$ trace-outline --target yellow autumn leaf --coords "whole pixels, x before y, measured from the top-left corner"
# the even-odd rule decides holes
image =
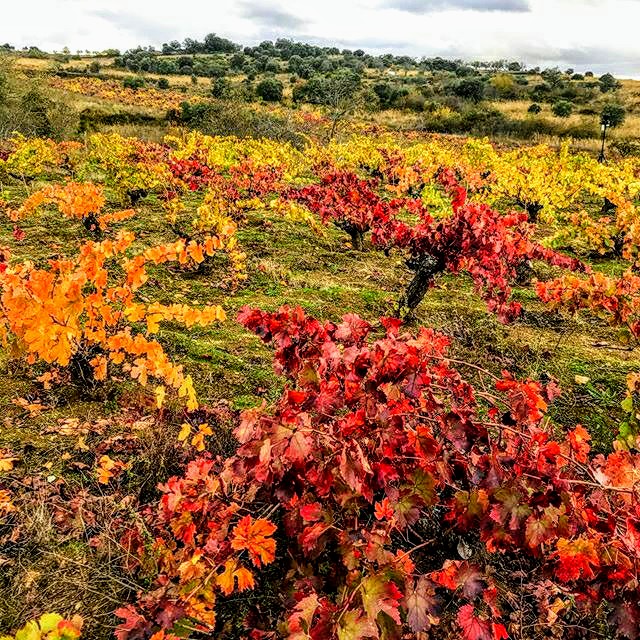
[[[198,452],[204,451],[206,447],[205,442],[205,437],[213,435],[213,430],[205,423],[201,425],[200,424],[198,433],[195,435],[191,442],[192,446],[194,446]]]
[[[147,327],[147,332],[150,334],[157,333],[159,329],[159,322],[163,320],[163,314],[159,313],[151,314],[146,317]]]
[[[182,442],[186,441],[186,440],[189,436],[191,432],[191,426],[187,423],[183,423],[181,427],[181,429],[178,436],[178,440]]]
[[[0,450],[0,473],[7,472],[12,470],[14,466],[14,462],[15,462],[19,459],[13,456],[12,456],[10,452],[6,450]]]
[[[156,405],[158,409],[162,409],[166,395],[166,391],[164,386],[161,385],[156,387],[155,391],[156,401]]]

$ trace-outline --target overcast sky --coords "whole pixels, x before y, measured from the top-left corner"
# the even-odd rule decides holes
[[[124,49],[139,45],[159,45],[170,40],[191,37],[201,39],[206,33],[213,32],[244,44],[256,44],[262,40],[289,37],[315,43],[362,49],[375,54],[388,52],[418,56],[458,57],[469,60],[507,58],[525,62],[529,65],[572,67],[577,70],[610,71],[622,77],[640,77],[640,0],[225,0],[31,0],[15,1],[4,0],[0,9],[0,42],[9,42],[17,46],[35,45],[47,50],[76,49],[101,50],[112,47]]]

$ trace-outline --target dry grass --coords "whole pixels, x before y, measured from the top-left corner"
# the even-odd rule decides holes
[[[496,101],[489,103],[491,107],[497,109],[510,118],[517,120],[521,120],[532,116],[527,112],[532,101]],[[599,116],[595,115],[591,116],[583,115],[575,113],[566,118],[558,118],[553,114],[551,105],[541,103],[542,110],[540,116],[556,120],[562,124],[571,125],[592,125],[597,128],[599,124]],[[622,126],[609,132],[610,139],[629,138],[636,138],[640,137],[640,113],[629,112]],[[640,89],[640,84],[633,81],[626,82],[634,82]]]

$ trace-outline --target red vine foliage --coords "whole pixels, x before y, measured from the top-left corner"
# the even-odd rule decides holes
[[[262,586],[257,569],[276,558],[279,571],[269,573],[273,593],[282,594],[277,605],[246,618],[246,637],[324,640],[417,637],[498,640],[509,637],[582,637],[584,626],[593,629],[598,620],[619,637],[639,638],[640,507],[638,503],[640,456],[624,451],[592,456],[587,432],[580,426],[557,440],[544,411],[559,389],[529,380],[520,383],[507,374],[495,381],[495,393],[478,392],[454,369],[447,355],[448,338],[427,328],[415,335],[401,333],[399,320],[383,318],[384,335],[374,340],[371,324],[350,313],[338,325],[309,317],[300,309],[283,308],[273,314],[244,307],[238,320],[275,349],[275,367],[288,383],[272,413],[263,407],[246,411],[235,433],[241,447],[225,462],[201,458],[191,464],[184,478],[170,479],[153,523],[161,571],[155,589],[124,611],[118,638],[147,638],[161,630],[216,629],[215,607],[224,601],[215,595]]]
[[[287,197],[303,204],[319,216],[324,224],[331,222],[351,236],[352,246],[361,251],[365,233],[375,228],[389,224],[402,204],[401,200],[385,201],[375,191],[376,181],[360,179],[356,174],[348,172],[332,172],[323,176],[320,183],[287,192]]]
[[[614,326],[625,327],[634,338],[640,338],[640,277],[628,270],[621,277],[613,278],[601,273],[593,273],[587,278],[581,278],[571,275],[567,275],[549,282],[537,284],[537,293],[540,299],[553,309],[565,309],[572,313],[582,310],[588,310],[604,317]]]
[[[196,191],[209,185],[219,176],[219,171],[215,168],[211,168],[205,163],[196,158],[178,159],[172,158],[168,163],[168,167],[172,177],[179,185],[183,185],[191,191]]]
[[[416,274],[401,298],[399,307],[412,311],[422,300],[438,274],[448,271],[455,274],[465,272],[473,279],[476,289],[480,292],[490,311],[495,312],[501,321],[508,322],[520,315],[522,309],[520,304],[511,300],[511,283],[516,279],[519,268],[530,260],[543,260],[552,265],[567,269],[584,271],[588,268],[578,261],[546,248],[533,240],[535,226],[528,223],[526,214],[516,212],[502,214],[486,205],[467,202],[465,189],[460,186],[453,172],[444,170],[439,173],[439,180],[452,200],[453,216],[442,220],[434,220],[419,200],[406,201],[405,206],[417,216],[418,222],[412,225],[397,219],[391,219],[375,228],[373,234],[373,243],[388,250],[393,247],[406,251],[409,256],[407,264]]]

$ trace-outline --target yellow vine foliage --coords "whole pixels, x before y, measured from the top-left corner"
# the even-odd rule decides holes
[[[288,181],[310,173],[312,164],[309,154],[298,150],[289,143],[284,143],[266,139],[242,139],[232,136],[209,136],[196,131],[191,131],[181,136],[166,136],[164,142],[172,148],[171,158],[177,160],[196,158],[210,167],[216,167],[220,170],[227,170],[249,159],[256,168],[275,167],[283,167]]]
[[[224,252],[229,260],[233,280],[237,282],[246,280],[246,255],[237,242],[237,224],[225,213],[230,207],[215,188],[208,190],[202,203],[196,210],[196,215],[190,220],[186,219],[187,208],[183,201],[178,198],[174,198],[164,203],[167,220],[173,227],[184,229],[191,227],[189,238],[181,238],[173,243],[148,249],[145,254],[155,262],[168,260],[160,255],[164,250],[175,261],[184,266],[191,264],[197,266],[203,263],[207,257],[211,257],[217,253]]]
[[[45,613],[37,620],[31,620],[21,629],[16,632],[15,636],[7,635],[0,636],[0,640],[78,640],[81,636],[83,621],[80,616],[75,616],[67,620],[61,615],[53,613]]]
[[[170,175],[164,157],[164,151],[160,146],[137,139],[124,137],[116,133],[105,134],[98,133],[88,137],[85,156],[80,173],[92,176],[96,173],[100,176],[100,181],[116,190],[124,200],[136,193],[145,193],[161,189],[168,183]]]
[[[21,178],[34,178],[57,167],[60,161],[60,155],[56,144],[53,140],[38,138],[27,138],[17,133],[9,140],[12,150],[6,160],[0,160],[0,171]]]

